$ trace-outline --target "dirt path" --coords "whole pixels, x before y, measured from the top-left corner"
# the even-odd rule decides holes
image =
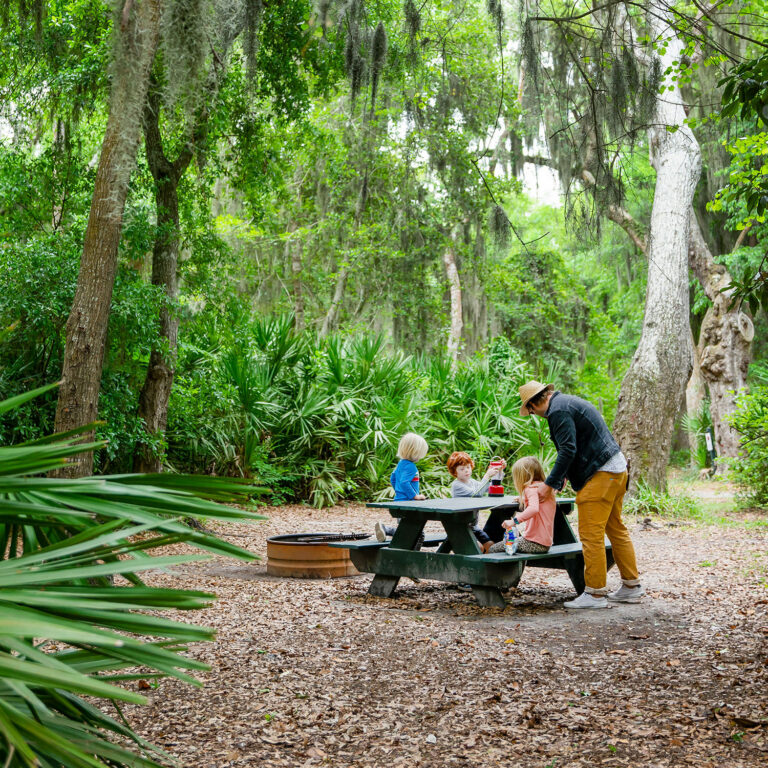
[[[406,580],[397,600],[367,598],[368,576],[324,581],[281,580],[267,576],[264,561],[249,565],[219,559],[152,576],[152,583],[210,590],[221,598],[210,610],[183,619],[218,627],[217,643],[193,646],[192,653],[212,666],[200,690],[168,680],[149,692],[150,707],[128,708],[128,716],[142,735],[167,748],[186,768],[344,766],[396,767],[527,766],[547,767],[766,766],[768,760],[768,532],[765,528],[666,527],[644,531],[632,526],[648,596],[641,605],[623,605],[599,612],[566,612],[561,603],[573,594],[565,574],[529,568],[505,610],[479,609],[471,596],[432,581],[415,585]],[[264,556],[266,537],[278,532],[370,531],[376,515],[360,506],[319,511],[296,507],[268,509],[269,521],[254,527],[230,525],[225,533]]]

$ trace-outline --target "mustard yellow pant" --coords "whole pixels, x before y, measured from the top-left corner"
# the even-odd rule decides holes
[[[604,593],[606,588],[607,565],[604,538],[606,534],[611,543],[614,559],[624,583],[629,587],[639,584],[635,552],[629,532],[622,520],[621,515],[628,473],[612,473],[599,471],[594,474],[576,496],[578,511],[578,529],[584,555],[586,591],[592,593]]]

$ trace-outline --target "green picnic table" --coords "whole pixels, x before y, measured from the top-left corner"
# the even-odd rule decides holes
[[[380,597],[392,597],[401,576],[470,584],[480,606],[502,607],[506,604],[500,589],[517,586],[526,566],[565,570],[578,594],[584,591],[584,563],[582,549],[566,516],[573,510],[574,499],[557,500],[552,546],[546,554],[484,554],[472,531],[476,511],[503,509],[505,516],[510,517],[518,510],[517,497],[502,496],[496,497],[433,499],[418,501],[393,501],[369,503],[369,507],[385,509],[400,521],[390,542],[337,542],[329,545],[349,549],[352,562],[359,571],[375,574],[368,593]],[[426,536],[422,549],[415,549],[427,521],[439,521],[446,535]],[[614,564],[610,544],[606,539],[606,554],[609,568]],[[424,550],[439,547],[435,552]]]

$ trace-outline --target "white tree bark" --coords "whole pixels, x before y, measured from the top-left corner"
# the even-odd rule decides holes
[[[651,162],[657,173],[648,244],[648,275],[645,311],[641,340],[622,384],[614,428],[623,451],[630,461],[632,488],[640,479],[658,489],[666,489],[666,473],[675,416],[690,374],[692,357],[689,324],[688,268],[689,212],[701,168],[700,148],[691,130],[685,123],[685,113],[678,84],[666,77],[664,93],[657,95],[655,124],[649,131]],[[683,46],[668,23],[669,11],[656,0],[649,4],[649,24],[653,40],[667,39],[666,48],[660,62],[662,73],[682,56]]]
[[[443,258],[450,289],[450,328],[447,343],[447,350],[453,366],[457,364],[463,326],[462,301],[462,295],[460,279],[455,261],[453,242],[449,242],[444,251]]]
[[[293,299],[295,323],[296,329],[301,332],[305,327],[305,320],[304,303],[302,279],[302,245],[299,239],[293,235],[298,227],[295,222],[291,222],[288,227],[288,237],[285,243],[285,255],[290,264],[293,287]]]
[[[346,264],[339,269],[335,284],[334,295],[321,327],[320,336],[324,338],[334,331],[337,327],[349,273],[349,267]]]

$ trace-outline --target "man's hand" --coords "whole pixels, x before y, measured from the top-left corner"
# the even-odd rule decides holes
[[[556,489],[544,483],[543,495],[542,496],[542,500],[555,497]]]

